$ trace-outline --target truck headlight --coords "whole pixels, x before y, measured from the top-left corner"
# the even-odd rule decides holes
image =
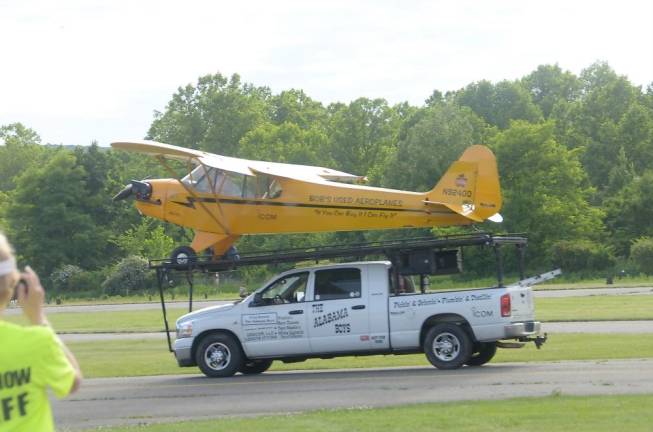
[[[192,337],[192,321],[186,321],[188,322],[184,322],[177,325],[176,332],[177,339],[183,338]]]

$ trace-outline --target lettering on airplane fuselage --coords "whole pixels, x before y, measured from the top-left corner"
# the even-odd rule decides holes
[[[472,192],[473,191],[460,189],[445,188],[442,190],[442,194],[448,196],[454,196],[467,198],[471,198],[472,196]]]
[[[319,195],[309,195],[309,202],[328,204],[354,204],[368,206],[384,206],[401,207],[403,204],[403,200],[397,199],[370,198],[364,197],[339,196]]]

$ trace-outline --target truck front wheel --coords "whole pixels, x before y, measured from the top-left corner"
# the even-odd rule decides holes
[[[232,336],[225,334],[212,334],[203,338],[199,344],[196,353],[196,362],[202,372],[209,377],[228,377],[233,375],[243,366],[243,355],[239,345]]]
[[[497,347],[495,342],[486,342],[484,343],[479,343],[477,349],[465,363],[469,366],[480,366],[487,363],[493,358],[497,351]]]
[[[455,369],[460,367],[471,357],[472,344],[469,336],[466,331],[456,324],[446,323],[442,323],[432,327],[427,333],[424,344],[424,350],[427,358],[433,366],[439,369]]]

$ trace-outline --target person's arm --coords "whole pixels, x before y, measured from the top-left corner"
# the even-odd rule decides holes
[[[37,274],[28,266],[20,277],[26,282],[18,289],[18,300],[22,307],[24,313],[31,324],[35,325],[50,326],[43,307],[45,294]],[[75,377],[68,395],[77,391],[81,385],[82,375],[77,359],[63,342],[59,339],[62,348],[66,357],[75,371]]]

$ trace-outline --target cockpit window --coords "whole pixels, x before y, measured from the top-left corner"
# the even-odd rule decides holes
[[[271,176],[263,174],[257,174],[257,198],[271,199],[281,197],[282,190],[278,180]]]
[[[280,197],[282,191],[278,181],[274,177],[263,174],[259,174],[255,177],[199,165],[181,180],[186,185],[199,192],[214,193],[229,196],[249,198],[259,198],[268,199]]]
[[[199,192],[212,192],[216,184],[220,183],[220,178],[223,174],[221,171],[214,168],[206,168],[203,166],[199,165],[181,180],[183,183]]]

